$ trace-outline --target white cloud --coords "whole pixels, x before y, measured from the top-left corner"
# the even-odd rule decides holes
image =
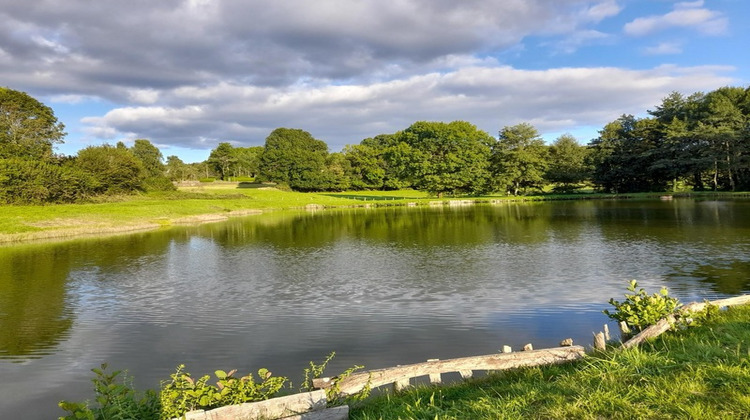
[[[720,35],[726,33],[728,25],[728,20],[722,13],[703,8],[703,1],[698,1],[687,3],[676,3],[674,10],[664,15],[657,15],[638,18],[628,23],[623,27],[626,34],[634,36],[644,36],[655,32],[664,30],[675,27],[691,28],[707,35]]]
[[[202,133],[205,137],[245,145],[262,145],[266,136],[276,127],[303,128],[329,144],[333,150],[378,134],[396,132],[419,120],[466,120],[493,134],[503,126],[525,121],[533,122],[541,132],[568,130],[578,126],[601,126],[624,113],[639,113],[659,103],[660,99],[673,90],[689,93],[727,84],[732,80],[720,74],[732,69],[707,67],[682,68],[674,66],[664,66],[642,71],[613,68],[563,68],[535,71],[506,67],[470,67],[442,74],[431,73],[398,80],[367,84],[322,87],[260,88],[227,84],[176,89],[168,94],[176,98],[192,98],[194,105],[179,107],[131,107],[114,110],[102,117],[85,120],[95,131],[133,133],[166,144],[185,147],[206,147],[205,141],[199,142],[194,133]]]
[[[642,51],[647,55],[671,55],[678,54],[682,53],[682,44],[675,42],[663,42],[653,46],[647,47]]]

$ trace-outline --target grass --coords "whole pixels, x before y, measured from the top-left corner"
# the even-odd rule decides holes
[[[566,418],[587,419],[651,419],[674,418],[697,419],[750,419],[750,305],[728,309],[706,325],[663,335],[639,348],[599,353],[569,365],[522,369],[498,374],[446,387],[423,387],[371,399],[353,408],[350,418],[362,420],[389,419],[550,419]]]

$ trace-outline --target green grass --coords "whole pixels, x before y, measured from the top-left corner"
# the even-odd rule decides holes
[[[447,387],[423,387],[368,400],[352,410],[351,419],[555,419],[559,418],[592,419],[676,418],[693,419],[750,419],[750,306],[732,308],[707,325],[664,335],[640,348],[596,354],[576,363],[560,366],[524,369],[497,374]]]

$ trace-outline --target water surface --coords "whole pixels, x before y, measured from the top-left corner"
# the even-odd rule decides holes
[[[530,341],[537,348],[554,346],[567,336],[584,345],[607,320],[601,313],[610,297],[621,298],[628,280],[637,279],[649,291],[665,285],[684,302],[750,292],[750,201],[701,201],[678,199],[671,201],[591,201],[439,207],[331,210],[252,216],[221,223],[112,238],[0,247],[0,414],[52,419],[64,413],[55,406],[59,399],[81,400],[92,397],[90,369],[104,362],[117,369],[128,369],[138,388],[154,388],[183,362],[194,375],[235,368],[244,373],[265,367],[300,384],[303,367],[335,350],[337,354],[328,373],[334,375],[356,364],[376,368],[442,358],[494,353],[507,344],[517,349]]]

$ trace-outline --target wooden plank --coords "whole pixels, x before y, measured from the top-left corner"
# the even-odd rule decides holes
[[[333,407],[322,410],[314,411],[286,417],[279,420],[348,420],[349,416],[349,406],[346,405],[342,406]]]
[[[639,333],[623,344],[622,348],[631,348],[636,346],[648,339],[656,337],[669,330],[676,320],[671,314],[667,317],[662,319],[655,324],[643,330]]]
[[[707,303],[720,307],[734,306],[746,304],[750,304],[750,295],[742,295],[736,297],[724,299],[715,300]],[[687,305],[682,308],[683,312],[695,311],[699,311],[705,309],[706,303],[704,302],[695,302]]]
[[[367,386],[374,388],[404,380],[405,379],[439,373],[459,372],[469,370],[504,370],[521,367],[535,366],[564,363],[585,357],[585,349],[581,346],[564,347],[513,353],[507,353],[442,360],[433,362],[428,362],[356,373],[341,380],[338,384],[341,395],[351,395],[361,391]],[[321,384],[330,386],[333,381]]]
[[[268,419],[275,419],[287,416],[311,411],[324,409],[326,405],[326,395],[324,389],[311,392],[291,395],[258,402],[238,404],[229,406],[221,407],[205,412],[205,420],[245,420]]]
[[[606,349],[606,345],[605,334],[604,332],[600,332],[596,334],[594,334],[594,348],[597,350],[602,351]]]
[[[472,377],[473,375],[473,371],[471,370],[463,370],[459,371],[460,376],[461,374],[462,379],[468,379]]]

